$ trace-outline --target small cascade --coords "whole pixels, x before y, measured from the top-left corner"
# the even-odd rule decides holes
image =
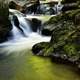
[[[60,14],[63,7],[63,4],[62,6],[61,1],[58,1],[57,8],[57,13]]]
[[[32,32],[32,31],[28,22],[21,13],[16,10],[14,10],[10,9],[10,12],[14,14],[10,16],[10,18],[12,25],[13,28],[11,32],[12,34],[12,39],[15,39],[13,40],[18,39],[24,37],[28,37]]]
[[[20,39],[18,38],[23,37],[23,35],[19,29],[15,26],[13,21],[11,21],[12,25],[13,28],[11,32],[12,32],[12,39]]]
[[[31,28],[30,23],[30,22],[26,20],[24,16],[23,17],[23,13],[22,15],[19,11],[15,10],[11,10],[9,11],[13,14],[9,16],[12,24],[13,30],[12,28],[11,35],[8,39],[9,40],[5,42],[0,44],[0,54],[5,56],[10,54],[16,51],[18,52],[21,51],[28,49],[31,49],[32,46],[37,43],[42,42],[46,42],[50,41],[50,37],[43,36],[39,34],[40,30],[40,27],[37,27],[37,31],[35,33],[32,29],[33,26],[36,27],[33,25]],[[16,23],[18,24],[15,24],[16,21],[14,21],[13,16],[13,15],[17,16],[19,23],[20,24]],[[39,24],[38,21],[37,23]],[[33,22],[35,22],[34,20]]]
[[[25,35],[28,36],[32,31],[28,22],[24,17],[18,17],[18,21],[19,19],[20,26],[23,30]]]

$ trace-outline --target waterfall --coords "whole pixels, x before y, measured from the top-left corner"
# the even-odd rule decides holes
[[[15,26],[13,21],[11,21],[12,25],[13,28],[11,32],[12,34],[12,39],[20,39],[18,38],[23,37],[23,35],[16,26]]]
[[[33,32],[30,27],[30,25],[23,15],[24,14],[22,14],[19,12],[15,10],[11,10],[9,11],[13,14],[9,16],[12,24],[13,30],[12,28],[11,35],[12,33],[11,37],[9,37],[8,41],[5,42],[0,44],[0,53],[1,55],[5,55],[5,56],[15,52],[18,51],[18,52],[21,51],[28,49],[31,49],[32,46],[37,43],[42,42],[46,42],[50,41],[50,37],[43,36],[41,35],[37,32]],[[18,19],[20,24],[19,25],[20,28],[16,27],[14,23],[13,17],[11,16],[16,15]],[[20,31],[23,30],[23,32]]]
[[[60,14],[63,7],[62,3],[61,5],[61,0],[59,0],[57,6],[57,13]]]
[[[14,37],[11,39],[18,39],[22,37],[28,37],[31,33],[32,31],[28,22],[23,15],[23,14],[16,10],[10,9],[10,11],[9,9],[10,13],[14,14],[10,16],[10,18],[12,25],[13,28],[11,32],[12,33],[12,37]],[[19,26],[17,26],[15,25],[15,20],[14,22],[13,16],[16,16],[18,20],[17,20],[16,22],[18,23],[17,21],[20,21],[19,22]]]

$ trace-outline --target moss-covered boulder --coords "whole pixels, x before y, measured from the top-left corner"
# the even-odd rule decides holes
[[[59,27],[58,28],[58,29],[63,26],[67,26],[64,28],[68,28],[66,27],[70,25],[71,27],[71,24],[74,28],[74,24],[77,25],[79,25],[80,24],[79,20],[80,22],[79,18],[80,20],[80,9],[76,9],[76,10],[67,11],[63,14],[58,15],[50,18],[48,21],[43,24],[43,28],[42,29],[43,31],[47,30],[48,33],[49,31],[52,35],[52,33],[54,29],[57,30],[55,28]],[[45,34],[46,34],[46,33],[45,32]]]
[[[35,55],[46,56],[50,56],[53,51],[53,47],[50,47],[50,46],[49,42],[43,42],[36,44],[32,47],[32,51]]]
[[[80,33],[80,27],[78,26],[80,26],[79,22],[77,22],[79,18],[79,16],[77,19],[77,17],[80,13],[76,10],[77,11],[72,11],[72,15],[71,12],[65,13],[67,14],[62,15],[64,16],[64,19],[61,24],[60,26],[56,26],[56,27],[53,31],[52,37],[50,43],[51,44],[55,45],[53,47],[55,52],[57,52],[58,49],[58,53],[66,55],[68,58],[67,60],[74,62],[78,60],[79,60],[80,56],[79,55],[80,49],[79,51],[80,45],[80,35],[79,37]],[[64,15],[65,15],[67,16],[65,17]]]
[[[75,10],[69,11],[64,14],[63,14],[53,17],[43,25],[49,25],[50,27],[51,30],[52,28],[52,36],[50,42],[49,41],[48,45],[45,45],[47,43],[41,43],[34,45],[37,47],[36,45],[38,45],[38,48],[40,44],[41,49],[39,55],[41,54],[43,56],[51,56],[53,60],[56,59],[56,60],[59,59],[58,61],[63,62],[64,60],[64,63],[68,62],[69,64],[69,62],[73,64],[75,64],[79,66],[80,62],[80,24],[78,20],[80,19],[79,14],[80,16],[80,9]],[[45,46],[46,47],[42,47],[44,44]],[[37,50],[36,48],[35,51]],[[34,51],[33,53],[35,53]],[[33,48],[34,50],[34,47]]]
[[[57,22],[61,20],[61,15],[58,16],[51,17],[48,21],[47,21],[43,24],[42,29],[42,34],[47,36],[51,36],[52,33],[54,28],[56,28],[56,24],[57,26],[59,24],[60,26],[60,22]]]

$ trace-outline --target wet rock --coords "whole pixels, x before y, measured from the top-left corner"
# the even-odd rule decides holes
[[[75,3],[71,3],[69,4],[64,4],[63,9],[62,7],[62,12],[65,12],[70,10],[74,10],[79,8],[79,5]]]
[[[9,8],[11,9],[15,9],[21,11],[23,11],[23,7],[19,5],[14,1],[10,1],[9,4]]]
[[[37,32],[38,29],[40,32],[41,28],[41,21],[35,18],[32,18],[31,22],[32,26],[31,24],[32,28],[31,26],[32,30],[32,31]]]
[[[9,3],[9,8],[12,9],[16,9],[17,4],[13,1],[12,1],[10,2]]]
[[[10,23],[9,16],[9,11],[7,2],[3,1],[1,3],[0,1],[1,6],[0,4],[0,42],[6,41],[12,28],[11,21]]]
[[[52,36],[51,35],[53,31],[51,31],[48,29],[42,29],[42,35],[48,36]]]
[[[33,54],[40,56],[47,57],[51,56],[52,52],[53,52],[53,48],[50,47],[48,42],[42,42],[40,43],[39,43],[33,46],[32,49]]]
[[[42,29],[42,35],[51,36],[53,32],[53,31],[56,27],[56,22],[58,26],[58,21],[59,17],[55,16],[53,17],[52,17],[47,21],[43,24]]]
[[[12,28],[11,22],[8,20],[3,20],[3,22],[1,18],[1,22],[3,23],[0,23],[0,42],[6,41],[9,36],[10,32]]]
[[[42,54],[40,51],[45,48],[45,46],[48,44],[46,42],[42,42],[37,44],[36,44],[32,47],[32,51],[34,54],[38,54],[41,53]],[[43,44],[43,45],[42,46],[42,44]]]

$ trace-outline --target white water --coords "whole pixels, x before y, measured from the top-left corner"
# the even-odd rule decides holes
[[[13,28],[11,32],[13,36],[12,35],[12,39],[19,39],[20,37],[24,37],[23,36],[19,30],[14,24],[12,20],[11,24],[12,22],[12,26]]]
[[[29,35],[32,31],[30,28],[30,26],[27,20],[25,19],[23,14],[16,10],[11,9],[9,10],[12,14],[13,12],[13,15],[17,16],[17,17],[19,21],[19,25],[20,27],[23,31],[25,35],[25,36],[29,36]],[[10,16],[11,21],[13,26],[12,32],[14,37],[14,39],[19,38],[23,36],[19,29],[14,25],[14,22],[12,17],[14,16]]]
[[[26,36],[23,36],[23,35],[19,30],[14,24],[12,20],[12,23],[13,27],[12,31],[11,31],[13,35],[12,34],[12,38],[8,38],[10,39],[6,42],[0,44],[0,54],[3,54],[8,55],[13,52],[18,51],[26,50],[27,49],[31,49],[32,46],[37,43],[45,41],[43,42],[47,42],[50,41],[50,37],[46,37],[41,35],[36,32],[37,33],[32,32],[32,30],[31,30],[29,25],[27,21],[25,19],[21,14],[20,12],[19,15],[16,11],[12,10],[13,12],[11,13],[14,13],[18,18],[20,23],[20,27],[23,29],[24,33]]]

